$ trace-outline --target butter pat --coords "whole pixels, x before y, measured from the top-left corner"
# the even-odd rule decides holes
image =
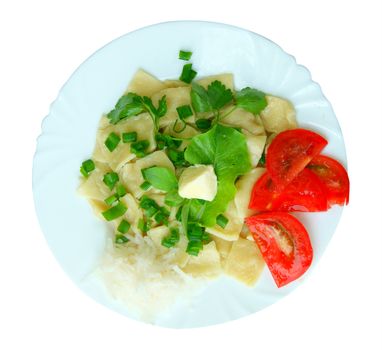
[[[217,179],[212,165],[196,165],[188,168],[184,170],[179,179],[179,194],[181,197],[190,199],[193,198],[202,199],[207,201],[211,201],[215,198],[217,191]]]

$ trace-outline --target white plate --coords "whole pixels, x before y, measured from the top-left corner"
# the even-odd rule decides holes
[[[54,254],[61,265],[74,282],[89,295],[106,306],[129,316],[129,312],[109,298],[101,286],[88,278],[104,248],[107,226],[94,216],[86,200],[75,194],[79,181],[79,167],[82,161],[90,156],[94,145],[97,127],[101,114],[110,111],[137,69],[142,68],[162,79],[178,77],[184,63],[177,58],[179,49],[188,49],[193,52],[192,61],[199,76],[230,72],[234,73],[236,89],[250,86],[291,100],[296,107],[299,126],[319,132],[330,142],[324,151],[346,165],[346,155],[341,131],[331,106],[323,94],[318,84],[312,81],[309,71],[304,67],[297,64],[294,58],[283,51],[279,46],[263,37],[245,30],[223,24],[203,22],[170,22],[147,27],[118,38],[95,53],[78,68],[61,90],[42,126],[42,133],[38,140],[33,169],[33,186],[36,210],[44,234]],[[305,276],[283,288],[277,289],[266,267],[255,288],[248,288],[226,277],[211,283],[190,305],[180,303],[156,321],[157,325],[179,328],[204,326],[229,321],[255,312],[275,302],[296,288],[306,277],[317,263],[334,232],[343,208],[336,207],[325,213],[313,213],[297,215],[309,231],[314,251],[313,265]]]

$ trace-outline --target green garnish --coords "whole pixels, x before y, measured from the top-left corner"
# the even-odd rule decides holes
[[[107,147],[110,152],[113,152],[118,145],[120,143],[121,139],[116,133],[112,132],[111,132],[107,138],[104,143],[106,147]]]
[[[144,233],[145,233],[149,230],[150,226],[149,228],[150,225],[141,218],[140,220],[139,218],[138,224],[137,226],[139,230],[140,230]]]
[[[227,218],[223,215],[221,214],[217,216],[216,221],[217,225],[218,225],[224,229],[228,223],[229,222],[228,218]]]
[[[114,194],[110,195],[112,196],[107,197],[104,201],[108,206],[112,206],[117,200],[118,202],[118,195]]]
[[[209,130],[211,128],[212,122],[210,119],[197,119],[195,123],[198,129],[204,132],[205,131]]]
[[[107,116],[112,124],[117,124],[120,120],[134,116],[146,111],[148,112],[153,120],[154,124],[156,130],[158,130],[159,124],[159,119],[166,114],[167,110],[166,96],[162,96],[158,103],[158,107],[154,106],[152,101],[149,97],[145,96],[142,97],[136,94],[132,93],[128,93],[120,98],[115,107]]]
[[[176,228],[171,228],[170,230],[170,234],[162,239],[161,244],[166,247],[169,248],[173,247],[178,243],[180,239],[179,230]]]
[[[192,52],[188,51],[186,51],[180,50],[179,53],[179,59],[187,61],[190,60],[191,56],[192,56]]]
[[[116,234],[115,239],[115,243],[119,244],[123,244],[129,242],[129,239],[123,235],[121,234]]]
[[[141,171],[144,179],[157,189],[168,192],[178,187],[178,181],[174,173],[167,168],[163,167],[154,166],[149,168],[143,169]]]
[[[187,229],[187,237],[189,241],[187,246],[186,251],[189,255],[197,256],[199,253],[203,248],[203,244],[209,243],[210,239],[209,234],[205,232],[205,228],[196,223],[189,223]]]
[[[171,207],[175,207],[179,206],[184,202],[184,198],[181,197],[178,193],[177,189],[174,189],[166,194],[164,202],[165,202],[165,204]]]
[[[178,115],[181,120],[184,120],[192,116],[193,114],[193,112],[190,105],[183,105],[181,106],[176,108]]]
[[[122,133],[122,139],[123,143],[126,143],[133,142],[137,141],[137,136],[138,138],[137,132],[130,132],[126,133]]]
[[[202,241],[189,241],[187,246],[186,251],[189,255],[198,256],[199,252],[203,249],[203,245]]]
[[[168,148],[178,148],[182,143],[182,139],[179,139],[169,135],[157,133],[155,137],[157,144],[157,148],[161,150],[167,147]]]
[[[117,228],[118,232],[122,233],[124,234],[128,232],[131,226],[129,222],[126,220],[124,219],[123,218]]]
[[[122,184],[118,184],[116,188],[116,193],[118,196],[120,198],[126,195],[127,194],[127,190],[126,189]]]
[[[103,217],[108,221],[114,220],[115,219],[121,216],[126,212],[127,208],[123,203],[119,202],[116,205],[106,210],[107,211],[102,212]]]
[[[191,92],[191,99],[192,105],[195,111],[199,113],[214,111],[216,114],[217,111],[233,101],[233,95],[231,90],[226,88],[220,81],[215,80],[206,89],[200,85],[193,82]]]
[[[236,188],[234,184],[237,177],[246,173],[251,169],[251,165],[245,137],[233,128],[217,124],[212,129],[205,133],[193,137],[191,142],[185,152],[185,159],[192,164],[212,164],[218,179],[218,191],[213,201],[207,203],[201,221],[207,227],[214,226],[216,222],[216,217],[225,211],[229,202],[234,198],[236,192]]]
[[[95,165],[92,159],[89,159],[82,162],[81,168],[80,166],[80,170],[81,174],[85,177],[88,177],[90,172],[91,172],[95,169]]]
[[[130,151],[135,154],[136,154],[137,157],[141,158],[145,156],[146,155],[146,151],[148,148],[150,144],[149,141],[145,140],[140,140],[142,141],[138,141],[131,143],[130,147]]]
[[[114,188],[115,184],[119,181],[119,177],[117,173],[113,172],[108,172],[110,173],[106,173],[103,178],[103,181],[107,187],[111,190]]]
[[[165,208],[161,208],[161,210],[155,215],[154,220],[159,224],[169,225],[168,224],[168,220],[169,214],[167,210]]]
[[[247,87],[236,93],[236,107],[244,109],[254,114],[259,114],[267,105],[266,95],[262,92],[258,90],[251,88]]]
[[[118,101],[113,110],[107,114],[107,118],[108,118],[111,124],[117,124],[120,120],[134,116],[135,116],[145,111],[145,109],[142,103],[142,98],[136,94],[132,93],[128,93],[128,94],[121,97]]]
[[[141,189],[145,191],[149,190],[151,188],[151,184],[147,181],[144,181],[140,186]]]
[[[184,151],[178,151],[173,149],[169,149],[167,153],[167,154],[169,158],[175,166],[176,167],[184,167],[188,165],[188,164],[184,157]]]
[[[260,159],[258,163],[258,166],[260,166],[264,167],[266,163],[266,161],[265,150],[262,154]]]
[[[192,63],[188,63],[183,66],[182,72],[180,78],[179,76],[179,80],[189,84],[195,78],[197,74],[197,72],[192,69]]]

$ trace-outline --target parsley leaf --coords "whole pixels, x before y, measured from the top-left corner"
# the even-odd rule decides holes
[[[107,118],[108,118],[111,124],[117,124],[120,120],[134,116],[144,112],[144,107],[142,104],[142,98],[136,94],[132,93],[128,93],[128,94],[121,97],[116,104],[114,109],[107,114]]]
[[[247,87],[237,92],[236,97],[236,106],[240,108],[244,109],[254,114],[259,114],[267,105],[267,101],[265,97],[266,95],[262,92],[258,90],[251,88]]]
[[[195,83],[192,84],[191,99],[192,105],[195,111],[200,113],[207,112],[214,110],[217,111],[233,101],[233,96],[231,90],[226,88],[219,80],[215,80],[206,89],[203,87]]]

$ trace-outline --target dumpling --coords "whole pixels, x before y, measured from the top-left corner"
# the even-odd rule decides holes
[[[157,151],[150,154],[143,158],[139,159],[134,163],[128,163],[121,169],[120,174],[120,178],[129,192],[133,194],[137,198],[139,198],[146,192],[139,187],[144,181],[141,170],[149,167],[156,166],[165,167],[175,173],[175,169],[173,164],[167,156],[164,151]],[[159,191],[153,188],[147,192],[151,193],[158,193]]]
[[[212,240],[215,242],[217,251],[218,251],[221,259],[221,263],[223,267],[225,262],[225,261],[228,256],[231,249],[233,243],[232,241],[228,241],[213,235],[211,235]]]
[[[165,88],[166,87],[164,83],[145,71],[140,68],[135,74],[132,79],[127,89],[126,93],[131,92],[135,93],[141,96],[146,96],[151,97],[155,93]]]
[[[166,127],[177,119],[178,119],[178,114],[176,108],[185,105],[191,105],[190,92],[190,85],[185,87],[167,88],[158,92],[151,97],[155,106],[157,106],[158,102],[162,97],[166,94],[167,110],[166,114],[159,120],[159,126],[162,128]],[[190,123],[194,121],[194,116],[190,116],[187,120]]]
[[[149,141],[149,147],[147,151],[150,152],[154,150],[156,146],[154,132],[154,127],[153,122],[148,113],[144,113],[137,116],[126,119],[121,121],[115,125],[109,123],[108,119],[106,117],[102,117],[97,134],[96,145],[93,154],[93,159],[100,162],[108,163],[111,168],[115,171],[118,171],[123,165],[136,157],[136,155],[130,152],[130,143],[123,143],[122,139],[117,146],[111,153],[104,143],[111,132],[115,133],[121,137],[122,133],[129,132],[137,132],[138,140],[145,140]]]
[[[279,97],[271,96],[267,95],[266,98],[268,105],[260,114],[262,120],[266,131],[270,133],[278,133],[282,131],[297,128],[296,114],[293,105],[287,100]]]
[[[237,209],[238,217],[242,220],[247,217],[253,214],[254,212],[248,208],[249,203],[253,186],[260,177],[265,171],[265,169],[259,167],[252,170],[239,178],[235,185],[237,190],[234,200]]]
[[[187,264],[183,269],[184,272],[190,274],[195,277],[214,278],[218,277],[221,273],[222,270],[220,261],[220,257],[218,252],[214,241],[212,241],[204,246],[203,249],[199,252],[198,256],[190,256]]]
[[[245,109],[238,108],[228,115],[228,116],[221,120],[221,123],[226,125],[243,129],[249,132],[254,135],[265,135],[265,131],[261,120],[259,116],[256,116],[249,112],[244,110]],[[221,111],[221,115],[223,115],[229,111],[233,107],[226,107]]]
[[[206,231],[211,234],[228,241],[232,241],[237,240],[239,236],[243,226],[243,220],[238,216],[238,212],[234,201],[231,201],[228,205],[224,215],[228,220],[228,222],[224,229],[216,224],[215,226],[206,228]]]
[[[163,82],[165,86],[165,88],[171,88],[184,87],[188,86],[188,84],[182,81],[178,80],[164,80]]]
[[[243,129],[243,133],[245,136],[250,157],[250,159],[252,167],[256,167],[262,155],[265,146],[266,140],[267,139],[266,135],[257,135],[255,136],[249,132]]]
[[[205,88],[207,88],[213,81],[217,80],[221,82],[226,88],[231,89],[232,92],[234,89],[234,78],[232,74],[228,73],[226,74],[222,74],[209,76],[196,80],[195,82]]]
[[[224,272],[228,275],[249,286],[253,286],[259,278],[264,267],[264,261],[260,252],[257,246],[254,242],[241,238],[240,237],[237,241],[233,242],[230,252],[224,266]]]
[[[143,218],[143,214],[141,208],[140,210],[139,205],[135,198],[129,193],[128,193],[119,200],[127,207],[127,210],[123,218],[125,218],[131,225],[131,230],[135,233],[140,233],[140,230],[138,228],[138,224],[139,220]],[[118,222],[119,223],[120,219]]]

